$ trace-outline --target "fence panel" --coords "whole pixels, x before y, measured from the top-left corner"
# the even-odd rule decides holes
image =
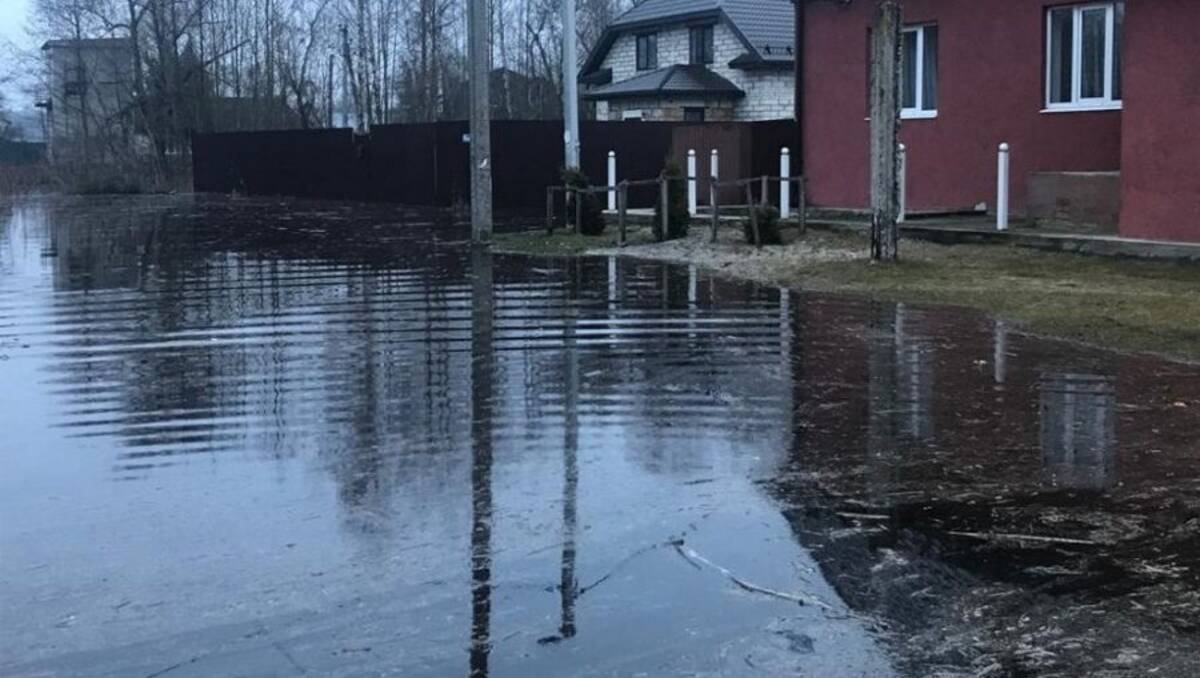
[[[192,139],[195,190],[200,191],[382,201],[418,205],[446,206],[467,202],[469,195],[469,146],[465,121],[375,126],[367,137],[356,137],[350,129],[243,132],[197,135]],[[730,179],[759,174],[778,175],[778,151],[795,136],[795,125],[789,121],[755,123],[587,122],[581,124],[581,165],[593,184],[600,185],[607,180],[607,152],[616,150],[619,179],[637,180],[657,177],[669,158],[685,169],[687,149],[697,150],[700,201],[708,203],[707,179],[711,149],[720,151],[722,178]],[[492,129],[494,205],[501,209],[543,209],[546,186],[559,184],[563,160],[562,121],[494,121]],[[658,198],[654,186],[636,186],[629,189],[629,207],[652,207]],[[738,200],[732,189],[722,189],[721,202]]]

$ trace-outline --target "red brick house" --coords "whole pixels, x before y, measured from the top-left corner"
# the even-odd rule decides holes
[[[1004,141],[1012,147],[1012,209],[1035,218],[1089,222],[1130,237],[1200,241],[1200,0],[904,0],[901,139],[908,151],[907,197],[909,212],[994,208],[997,147]],[[799,0],[804,6],[797,76],[802,128],[804,168],[813,205],[864,209],[868,201],[867,41],[876,0]]]

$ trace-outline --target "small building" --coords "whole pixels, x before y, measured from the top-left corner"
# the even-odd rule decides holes
[[[794,8],[792,0],[645,0],[617,18],[607,27],[582,69],[583,98],[596,102],[596,117],[600,120],[691,121],[747,121],[792,118],[794,114]]]
[[[90,154],[105,154],[113,141],[127,140],[133,131],[133,66],[132,47],[128,39],[84,39],[80,40],[50,40],[42,46],[46,61],[48,90],[42,106],[46,109],[48,149],[53,159],[61,159]]]
[[[994,209],[997,189],[997,149],[1002,142],[1010,145],[1012,211],[1035,222],[1081,224],[1131,237],[1200,241],[1200,51],[1194,34],[1200,25],[1200,3],[1193,0],[904,0],[903,6],[901,142],[907,147],[907,204],[910,212]],[[801,64],[803,162],[811,204],[830,208],[867,208],[869,200],[868,41],[876,0],[804,1]]]

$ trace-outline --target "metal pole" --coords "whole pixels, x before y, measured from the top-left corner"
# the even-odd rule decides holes
[[[617,177],[616,152],[611,150],[608,154],[607,172],[608,198],[608,210],[613,212],[617,207],[617,195],[616,191]]]
[[[790,151],[787,147],[783,147],[781,151],[780,164],[780,219],[786,219],[790,217]],[[800,8],[796,11],[802,11]]]
[[[687,184],[688,206],[689,216],[694,216],[697,212],[697,187],[696,183],[697,169],[697,162],[696,151],[693,149],[689,149],[687,159]]]
[[[1010,158],[1010,146],[1006,142],[999,145],[997,189],[996,223],[998,231],[1007,231],[1009,224]]]
[[[563,52],[563,101],[565,156],[565,166],[569,169],[580,168],[578,92],[577,36],[576,27],[576,0],[562,0]]]
[[[901,143],[898,148],[898,199],[897,222],[902,224],[906,219],[907,195],[907,157],[905,144]]]
[[[485,245],[491,240],[492,222],[492,187],[490,129],[490,104],[489,81],[491,67],[490,30],[490,0],[471,0],[468,16],[470,79],[470,133],[472,242]]]

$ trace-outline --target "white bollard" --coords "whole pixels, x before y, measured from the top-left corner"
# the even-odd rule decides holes
[[[897,222],[901,223],[905,222],[907,201],[907,165],[906,148],[905,144],[901,143],[898,148],[898,209]]]
[[[790,150],[784,146],[781,151],[780,162],[780,219],[786,219],[790,217]]]
[[[609,187],[608,194],[607,207],[609,211],[617,211],[617,192],[615,187],[617,180],[616,157],[615,151],[608,152],[607,167],[607,184]]]
[[[690,215],[695,216],[697,212],[697,158],[695,149],[688,150],[687,169],[688,209]]]
[[[1010,167],[1010,147],[1008,143],[1003,143],[999,145],[998,164],[996,219],[997,230],[1002,231],[1007,230],[1009,225]]]

